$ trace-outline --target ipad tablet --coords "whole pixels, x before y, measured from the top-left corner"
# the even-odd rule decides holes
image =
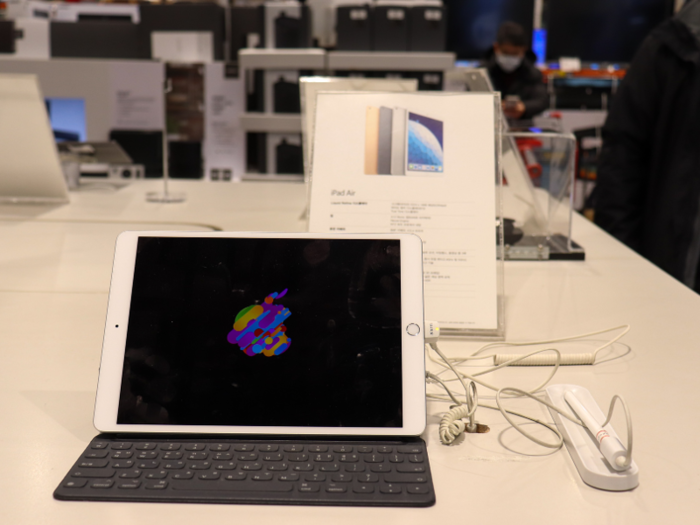
[[[156,232],[124,232],[117,240],[93,424],[102,432],[378,436],[419,435],[426,426],[423,313],[422,241],[411,234],[291,234]]]

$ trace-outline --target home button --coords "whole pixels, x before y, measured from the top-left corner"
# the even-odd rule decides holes
[[[415,323],[412,323],[407,326],[406,330],[409,335],[414,336],[418,335],[420,332],[420,326]]]

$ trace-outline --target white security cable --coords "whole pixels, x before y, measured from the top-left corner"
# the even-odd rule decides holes
[[[528,397],[550,408],[576,424],[583,425],[578,419],[534,395],[548,384],[556,373],[560,364],[594,364],[599,352],[615,343],[630,330],[629,324],[616,327],[570,337],[541,341],[517,343],[489,343],[467,358],[448,358],[441,352],[434,339],[426,347],[435,351],[440,360],[433,357],[431,353],[427,352],[430,360],[443,367],[443,373],[449,369],[457,378],[453,379],[443,379],[438,375],[430,372],[426,374],[427,381],[439,384],[447,393],[449,397],[436,394],[428,394],[428,398],[443,401],[452,401],[455,405],[441,419],[439,433],[442,444],[451,444],[466,430],[474,431],[476,427],[475,417],[476,407],[480,407],[499,410],[508,422],[525,437],[544,447],[558,449],[563,445],[562,435],[556,427],[539,419],[503,408],[502,394],[509,394],[519,397]],[[494,354],[484,356],[479,354],[489,348],[501,345],[510,346],[525,346],[570,341],[604,333],[623,328],[621,333],[589,354],[563,354],[558,350],[553,348],[541,349],[525,354],[502,355]],[[546,379],[535,388],[527,390],[511,387],[498,387],[487,383],[478,377],[508,366],[519,366],[524,362],[529,366],[545,364],[554,367]],[[508,414],[532,421],[545,427],[557,436],[556,442],[550,444],[524,431]],[[626,414],[628,437],[627,455],[619,467],[627,468],[631,464],[633,437],[631,417],[622,396],[615,395],[611,402],[607,418],[602,426],[607,425],[612,415],[616,401],[620,401]],[[459,364],[485,358],[493,358],[496,366],[471,374],[456,369]],[[496,391],[496,407],[479,403],[476,388],[477,383],[485,387]],[[452,391],[446,383],[456,380],[460,382],[465,391],[465,402],[458,401],[459,396]],[[545,352],[554,352],[553,356],[541,356]],[[469,425],[464,425],[463,418],[469,418]]]
[[[539,344],[546,344],[569,341],[600,334],[620,329],[624,329],[621,333],[595,350],[591,353],[563,354],[558,364],[567,366],[586,365],[593,365],[599,352],[604,349],[612,345],[630,331],[630,325],[622,325],[613,328],[570,337],[536,342],[510,343],[501,343],[506,346],[525,346]],[[538,356],[519,361],[515,366],[552,366],[555,364],[553,356]],[[516,355],[514,354],[495,354],[493,358],[496,365],[509,361]]]

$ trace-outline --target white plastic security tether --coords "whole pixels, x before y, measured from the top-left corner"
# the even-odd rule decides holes
[[[639,471],[636,464],[633,460],[626,469],[620,470],[620,466],[613,467],[605,458],[594,435],[584,426],[579,425],[562,417],[556,411],[549,409],[552,416],[564,439],[565,444],[584,482],[593,487],[611,491],[622,491],[634,489],[639,483],[638,475]],[[588,390],[578,385],[552,385],[545,389],[551,403],[559,409],[576,417],[581,417],[564,398],[568,391],[570,399],[572,394],[593,419],[598,422],[599,427],[606,417]],[[624,448],[610,423],[601,428],[607,432],[607,436],[620,447]]]

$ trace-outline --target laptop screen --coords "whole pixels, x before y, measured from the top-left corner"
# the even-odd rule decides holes
[[[121,424],[346,427],[402,427],[402,402],[400,240],[140,237],[138,243],[117,422]]]

